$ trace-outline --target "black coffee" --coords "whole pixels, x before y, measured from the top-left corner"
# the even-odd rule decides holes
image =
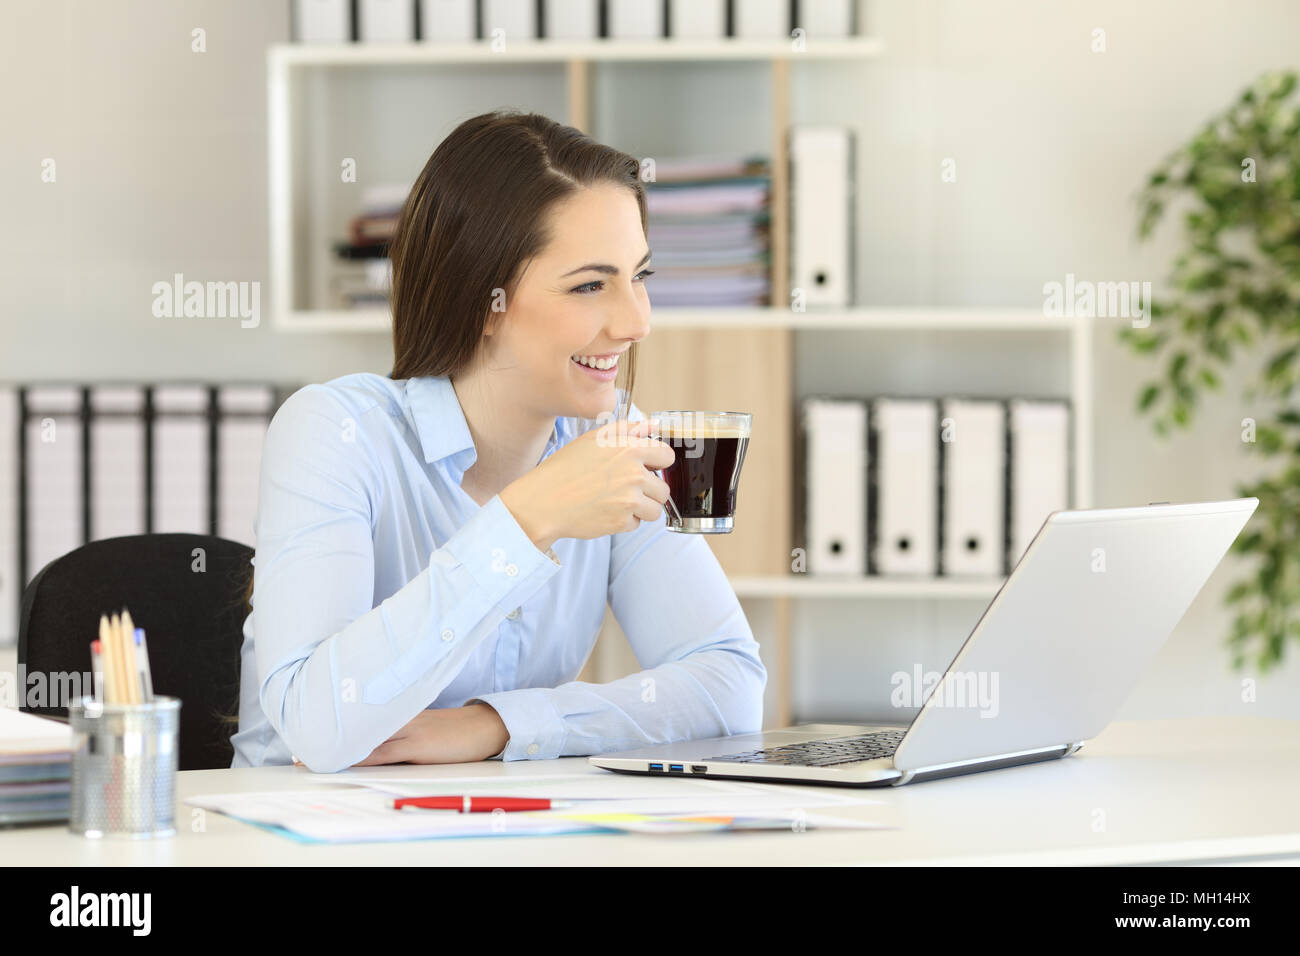
[[[658,439],[673,447],[675,462],[661,473],[670,490],[670,502],[665,508],[670,526],[676,518],[725,518],[734,516],[738,481],[749,439],[732,434],[713,435],[702,437],[698,434],[688,436],[679,431],[665,430],[658,434]]]

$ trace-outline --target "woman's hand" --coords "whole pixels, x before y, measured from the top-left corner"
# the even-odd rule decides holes
[[[560,537],[588,539],[634,530],[642,522],[661,518],[669,491],[667,484],[651,470],[669,467],[676,457],[670,445],[648,436],[650,423],[615,420],[590,430],[557,450],[538,466],[506,487],[499,495],[505,505],[540,550],[546,550]]]
[[[420,764],[474,762],[488,759],[503,750],[509,740],[508,730],[494,708],[484,702],[473,702],[462,707],[425,709],[356,766],[402,763]]]

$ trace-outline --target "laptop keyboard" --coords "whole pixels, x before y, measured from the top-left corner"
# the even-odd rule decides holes
[[[904,730],[871,733],[859,736],[827,739],[787,745],[779,747],[748,751],[706,758],[715,761],[824,767],[892,756],[905,734]]]

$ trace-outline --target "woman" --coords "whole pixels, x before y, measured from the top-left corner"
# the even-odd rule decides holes
[[[645,198],[635,159],[539,115],[496,112],[466,120],[439,145],[411,189],[391,247],[395,361],[390,377],[358,373],[301,389],[284,403],[269,426],[263,451],[254,580],[242,651],[240,712],[233,767],[301,762],[314,771],[331,772],[355,765],[545,758],[629,749],[650,743],[757,731],[766,674],[740,603],[703,538],[668,532],[662,518],[668,487],[654,471],[672,463],[673,449],[647,435],[645,418],[630,400],[635,344],[649,332]],[[645,670],[605,685],[574,681],[596,641],[608,601]]]

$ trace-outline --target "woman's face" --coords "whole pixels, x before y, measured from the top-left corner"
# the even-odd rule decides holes
[[[490,368],[515,370],[518,400],[530,404],[540,419],[557,416],[593,418],[613,410],[617,397],[614,383],[630,345],[649,334],[650,305],[645,285],[649,253],[636,199],[627,186],[600,184],[580,191],[552,208],[548,221],[550,244],[526,265],[505,312],[490,317],[488,347]],[[578,356],[591,364],[579,364]]]

